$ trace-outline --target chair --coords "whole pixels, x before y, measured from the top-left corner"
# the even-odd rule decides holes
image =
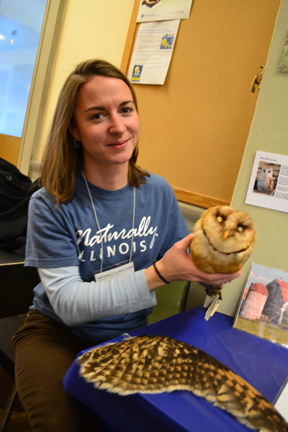
[[[25,316],[32,302],[33,296],[33,289],[39,281],[39,277],[36,269],[28,268],[24,268],[24,251],[10,252],[0,249],[0,278],[1,282],[0,297],[0,366],[14,379],[14,354],[12,344],[12,336],[20,327],[24,321]],[[12,413],[14,403],[17,397],[17,393],[15,383],[10,394],[0,422],[0,432],[5,432]]]
[[[157,305],[154,308],[152,313],[148,317],[148,323],[149,325],[184,311],[185,310],[190,286],[190,282],[184,281],[176,281],[163,286],[156,288]]]
[[[14,380],[14,356],[13,349],[11,341],[13,335],[19,328],[23,323],[25,318],[25,314],[11,317],[8,317],[0,320],[0,338],[1,342],[0,353],[0,364],[3,370],[6,371]],[[17,393],[15,383],[12,388],[0,422],[0,430],[1,432],[5,431],[10,419],[12,412],[14,403],[17,397]]]

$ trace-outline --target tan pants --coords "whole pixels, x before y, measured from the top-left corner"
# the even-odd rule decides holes
[[[82,350],[89,348],[89,344],[76,336],[65,327],[54,320],[36,311],[29,311],[24,324],[13,337],[15,353],[15,376],[18,394],[21,402],[28,416],[32,429],[36,432],[81,432],[106,431],[100,421],[66,393],[62,385],[62,379],[78,353]]]

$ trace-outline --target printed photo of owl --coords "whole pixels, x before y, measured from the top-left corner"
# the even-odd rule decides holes
[[[274,195],[278,177],[279,173],[280,167],[279,165],[271,164],[265,164],[261,161],[258,168],[257,175],[255,181],[253,192],[262,193],[273,196]]]

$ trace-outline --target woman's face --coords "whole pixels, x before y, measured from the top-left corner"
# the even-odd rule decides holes
[[[128,162],[131,157],[138,140],[139,130],[139,120],[131,91],[125,82],[120,79],[100,76],[94,76],[93,78],[81,86],[77,95],[74,116],[75,124],[68,127],[74,138],[82,142],[84,161],[84,168],[106,167],[110,167],[116,164],[126,164],[128,169]]]

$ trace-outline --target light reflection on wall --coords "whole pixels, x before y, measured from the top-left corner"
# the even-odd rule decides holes
[[[21,137],[23,128],[35,62],[46,5],[46,0],[5,0],[0,0],[0,133],[3,134]]]

